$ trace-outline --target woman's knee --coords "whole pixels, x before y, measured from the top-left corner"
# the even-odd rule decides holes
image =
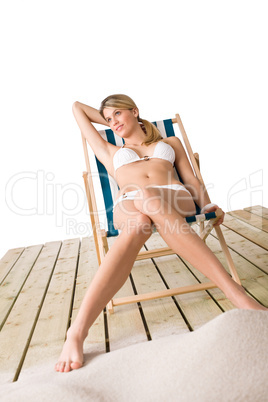
[[[126,221],[123,230],[128,233],[127,234],[135,236],[136,235],[143,236],[146,238],[150,237],[152,233],[152,223],[151,219],[147,216],[141,213],[134,216],[136,217],[131,217]]]

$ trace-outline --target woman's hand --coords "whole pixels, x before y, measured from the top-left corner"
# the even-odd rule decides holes
[[[201,213],[207,213],[214,212],[218,209],[220,209],[220,207],[218,205],[214,204],[208,204],[208,205],[202,208]],[[218,226],[222,224],[223,223],[225,214],[223,210],[222,212],[223,214],[221,218],[212,226]]]

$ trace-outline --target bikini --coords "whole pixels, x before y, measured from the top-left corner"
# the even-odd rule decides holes
[[[135,151],[129,148],[124,148],[125,143],[115,154],[113,159],[113,163],[115,172],[121,167],[128,164],[144,160],[146,161],[155,158],[165,160],[169,162],[174,166],[175,156],[175,152],[173,148],[168,144],[162,141],[158,141],[154,149],[154,152],[152,156],[145,156],[141,158],[138,155]],[[114,209],[116,205],[124,200],[134,200],[136,195],[140,190],[135,190],[124,193],[115,201],[113,209]],[[152,188],[166,188],[177,191],[179,190],[183,190],[187,192],[191,195],[189,191],[182,185],[176,184],[171,184],[169,185],[161,185],[149,186]]]

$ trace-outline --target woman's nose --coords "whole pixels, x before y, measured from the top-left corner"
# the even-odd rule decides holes
[[[116,116],[114,117],[113,118],[112,123],[114,127],[117,123],[118,125],[118,120]]]

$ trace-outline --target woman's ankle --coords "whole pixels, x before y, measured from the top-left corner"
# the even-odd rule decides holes
[[[67,334],[67,338],[75,338],[77,341],[84,342],[84,341],[88,334],[88,331],[86,331],[82,328],[74,324],[68,329]]]
[[[236,290],[231,292],[231,294],[227,295],[226,295],[231,302],[238,308],[243,309],[264,310],[266,310],[266,308],[253,298],[248,295],[244,288],[240,285],[236,284]]]

